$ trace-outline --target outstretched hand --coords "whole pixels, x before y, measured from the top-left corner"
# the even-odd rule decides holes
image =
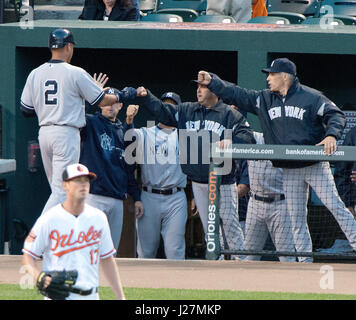
[[[199,71],[198,76],[198,83],[202,85],[208,86],[210,83],[212,78],[210,74],[206,71]]]
[[[106,74],[100,73],[97,77],[97,75],[98,74],[94,73],[93,77],[98,86],[102,88],[102,90],[105,86],[105,85],[109,79]]]
[[[316,144],[316,146],[324,146],[324,152],[328,155],[330,155],[334,153],[337,149],[337,147],[336,138],[332,136],[327,136],[327,137],[320,142],[321,143]]]

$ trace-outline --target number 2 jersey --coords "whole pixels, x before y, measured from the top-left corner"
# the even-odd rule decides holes
[[[25,240],[24,247],[22,251],[37,260],[43,257],[43,262],[42,269],[46,271],[61,270],[78,270],[78,277],[75,287],[84,290],[90,289],[99,285],[99,272],[98,268],[100,259],[108,258],[116,252],[112,241],[109,227],[106,215],[101,211],[89,205],[85,204],[83,212],[76,216],[68,212],[59,204],[49,210],[37,220],[29,234]]]
[[[79,67],[73,66],[61,60],[50,60],[32,71],[29,75],[22,93],[21,100],[21,109],[25,112],[30,113],[35,111],[38,118],[39,126],[60,125],[65,125],[80,128],[85,127],[85,99],[92,105],[96,105],[101,101],[105,94],[92,77],[83,69]]]

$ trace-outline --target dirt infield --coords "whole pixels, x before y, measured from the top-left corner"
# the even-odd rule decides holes
[[[321,264],[315,263],[311,264],[266,262],[217,261],[192,260],[178,261],[155,259],[128,259],[118,258],[117,262],[124,287],[161,288],[207,289],[286,292],[309,293],[348,294],[356,294],[356,264]],[[21,266],[21,256],[4,255],[0,257],[0,283],[19,283],[23,273]],[[332,284],[324,281],[326,276],[329,280],[333,278],[333,288],[322,288],[326,284]],[[101,285],[108,286],[106,280],[101,275]],[[328,270],[327,274],[321,271]]]

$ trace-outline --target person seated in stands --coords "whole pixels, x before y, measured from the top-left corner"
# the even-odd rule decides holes
[[[85,0],[84,7],[82,12],[78,19],[85,20],[124,21],[137,21],[139,16],[139,9],[134,5],[133,0]]]
[[[247,23],[248,20],[251,19],[252,11],[252,5],[251,0],[207,0],[207,4],[206,15],[222,15],[231,16],[235,19],[237,23]]]

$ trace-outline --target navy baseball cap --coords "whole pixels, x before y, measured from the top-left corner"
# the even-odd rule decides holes
[[[161,100],[167,99],[171,99],[177,103],[175,104],[181,104],[181,99],[179,95],[177,93],[173,92],[168,92],[164,93],[161,97]]]
[[[267,73],[273,73],[284,72],[296,76],[296,66],[293,62],[286,58],[280,58],[273,60],[269,68],[262,69],[262,72]]]

